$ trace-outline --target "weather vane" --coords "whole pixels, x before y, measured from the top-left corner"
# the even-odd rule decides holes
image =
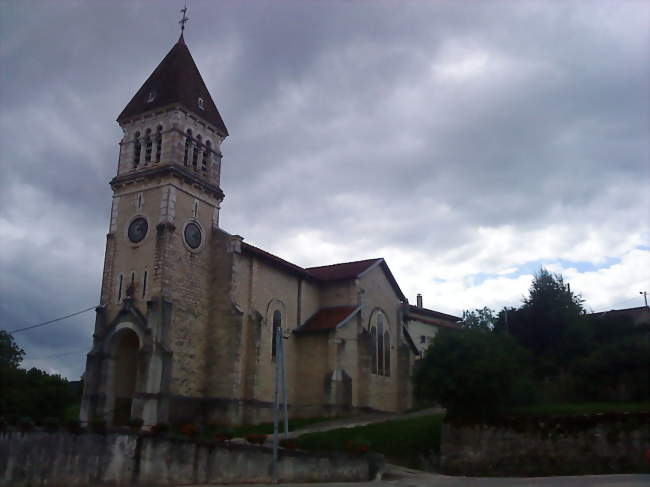
[[[186,17],[187,6],[187,2],[184,3],[184,8],[179,11],[183,14],[181,20],[180,19],[179,23],[181,26],[181,35],[183,35],[185,24],[185,23],[190,19]]]

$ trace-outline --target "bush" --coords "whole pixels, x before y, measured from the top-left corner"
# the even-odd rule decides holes
[[[143,419],[139,418],[133,418],[128,421],[127,426],[133,430],[140,430],[142,427],[144,423]]]
[[[168,433],[170,431],[171,427],[169,423],[161,422],[162,423],[158,423],[151,427],[151,433],[157,436],[161,436]]]
[[[267,435],[265,434],[250,434],[245,437],[246,441],[250,443],[250,444],[254,444],[263,445],[267,439]]]
[[[298,448],[298,443],[296,439],[283,439],[279,441],[279,445],[283,448],[290,450],[294,450]]]
[[[510,406],[529,403],[534,400],[534,388],[526,367],[528,356],[525,350],[514,341],[509,335],[484,329],[467,329],[463,330],[441,330],[436,336],[431,347],[427,351],[414,375],[415,393],[419,399],[435,401],[447,409],[449,418],[460,417],[480,418],[492,416]]]
[[[76,434],[82,433],[84,430],[82,426],[80,421],[77,419],[71,419],[66,422],[66,429],[69,433]]]
[[[190,438],[194,437],[198,433],[198,429],[195,425],[191,424],[185,424],[179,428],[179,432],[184,436]]]
[[[54,433],[58,431],[60,427],[60,420],[57,418],[52,417],[48,417],[44,419],[43,424],[44,429],[49,433]]]
[[[35,426],[33,419],[30,417],[23,417],[18,420],[17,426],[20,432],[25,433],[33,431]]]
[[[89,428],[92,433],[101,434],[106,434],[108,430],[107,422],[105,420],[101,419],[93,419],[89,424]]]

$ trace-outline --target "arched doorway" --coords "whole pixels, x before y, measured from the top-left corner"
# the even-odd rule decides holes
[[[140,345],[138,335],[133,331],[129,329],[122,329],[114,338],[114,342],[112,348],[112,354],[114,358],[113,389],[114,399],[113,422],[116,425],[123,425],[127,424],[130,418],[133,395],[135,390],[138,366],[138,352]]]

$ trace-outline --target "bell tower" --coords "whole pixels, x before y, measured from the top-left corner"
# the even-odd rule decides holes
[[[87,358],[81,413],[84,422],[98,417],[116,425],[138,417],[146,424],[172,420],[170,401],[182,409],[182,404],[202,394],[200,377],[193,381],[192,370],[200,370],[205,364],[202,340],[208,323],[213,237],[219,226],[219,209],[224,196],[220,186],[221,144],[228,135],[227,129],[181,34],[180,38],[118,116],[117,121],[122,129],[116,176],[110,182],[113,194],[101,292],[101,302],[97,312],[92,349]]]

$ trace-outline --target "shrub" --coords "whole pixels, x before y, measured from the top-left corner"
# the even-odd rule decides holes
[[[8,430],[8,426],[9,424],[7,418],[3,417],[0,417],[0,432],[4,433],[5,432]]]
[[[76,434],[82,433],[84,430],[82,426],[80,421],[77,419],[71,419],[66,422],[66,429],[69,433]]]
[[[371,446],[369,441],[361,437],[358,437],[353,439],[346,441],[345,445],[345,449],[351,452],[356,453],[367,453]]]
[[[43,424],[44,429],[49,433],[54,433],[58,431],[60,426],[60,422],[58,418],[50,417],[48,417],[44,419]]]
[[[446,408],[449,417],[470,417],[479,418],[493,415],[510,406],[531,401],[533,388],[526,367],[528,355],[525,350],[520,346],[507,334],[484,329],[450,330],[439,331],[414,374],[415,392],[419,399],[436,401]]]
[[[162,423],[158,423],[151,427],[151,433],[157,436],[161,436],[169,432],[171,428],[169,423],[161,422]]]
[[[18,421],[17,425],[20,432],[25,433],[33,431],[33,430],[35,426],[33,419],[30,417],[23,417],[18,420]]]
[[[195,425],[191,424],[186,424],[182,426],[181,426],[179,430],[179,431],[182,435],[187,437],[190,438],[194,437],[198,432],[199,431],[197,427]]]
[[[280,446],[289,450],[293,450],[297,449],[298,445],[297,440],[295,439],[281,439],[279,443]]]
[[[101,434],[106,434],[108,430],[107,422],[105,420],[101,419],[93,419],[89,424],[89,428],[92,433]]]
[[[263,445],[267,438],[267,434],[250,434],[245,437],[246,441],[250,443],[250,444],[254,444]]]
[[[142,427],[144,423],[143,419],[139,418],[134,418],[129,420],[127,424],[130,429],[135,430],[140,430]]]

